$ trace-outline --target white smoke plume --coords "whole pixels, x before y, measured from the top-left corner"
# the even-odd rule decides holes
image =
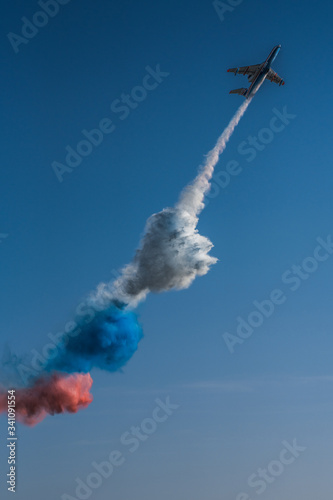
[[[181,194],[180,199],[177,206],[195,216],[199,214],[205,206],[203,202],[205,194],[210,190],[210,181],[213,175],[215,167],[229,140],[240,120],[244,114],[252,99],[246,99],[242,105],[240,106],[228,125],[218,139],[215,146],[207,155],[206,160],[195,180],[187,186],[185,188]]]
[[[215,146],[208,154],[205,162],[195,180],[184,189],[175,207],[166,208],[148,219],[143,237],[132,262],[123,269],[120,278],[112,283],[100,285],[91,300],[104,303],[109,300],[117,300],[133,306],[145,298],[149,292],[160,292],[172,289],[183,289],[189,287],[195,278],[206,274],[217,259],[209,255],[213,245],[209,239],[199,234],[197,228],[198,216],[204,207],[204,197],[210,187],[210,182],[217,162],[233,132],[250,103],[247,99],[239,108],[230,122],[219,138]]]

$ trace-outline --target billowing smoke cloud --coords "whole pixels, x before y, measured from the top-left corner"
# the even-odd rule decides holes
[[[142,337],[142,330],[134,313],[126,309],[124,304],[114,301],[108,302],[103,310],[96,310],[97,305],[90,300],[87,304],[87,315],[84,319],[80,318],[77,323],[77,327],[71,336],[65,337],[59,351],[59,355],[48,363],[44,370],[51,372],[55,370],[69,373],[80,372],[89,372],[95,367],[113,372],[118,370],[127,363],[137,349],[138,343]],[[99,303],[97,307],[103,307]]]
[[[85,306],[88,315],[76,319],[76,328],[63,341],[56,357],[50,361],[45,368],[43,376],[34,380],[32,386],[17,390],[17,410],[22,422],[32,425],[43,419],[47,413],[73,412],[88,405],[92,399],[89,391],[92,381],[88,372],[95,367],[113,372],[122,368],[136,351],[142,335],[142,330],[132,309],[151,292],[161,292],[170,290],[187,288],[197,276],[205,275],[217,259],[209,255],[213,245],[209,239],[199,234],[197,228],[199,214],[204,207],[204,198],[210,187],[210,181],[219,158],[234,130],[251,101],[247,100],[240,107],[208,155],[195,180],[184,189],[176,206],[171,208],[166,208],[148,219],[143,237],[132,262],[123,269],[119,279],[114,282],[100,284],[95,292],[88,297]],[[0,412],[5,410],[6,395],[0,395]],[[59,375],[61,371],[75,375],[69,376]]]
[[[196,229],[197,218],[180,208],[168,208],[148,218],[144,236],[134,258],[132,263],[124,268],[122,276],[114,284],[114,293],[131,304],[143,299],[148,292],[160,292],[172,289],[180,289],[187,288],[196,277],[207,273],[211,265],[215,263],[217,259],[208,255],[213,245],[209,239],[200,235]]]
[[[17,419],[27,425],[34,425],[42,421],[47,414],[53,415],[66,412],[75,413],[80,409],[85,408],[92,402],[92,396],[89,391],[92,385],[92,377],[88,374],[84,375],[78,374],[67,376],[63,376],[55,373],[50,376],[41,377],[30,387],[16,390],[16,401],[15,410]],[[0,412],[7,412],[7,393],[0,394]]]

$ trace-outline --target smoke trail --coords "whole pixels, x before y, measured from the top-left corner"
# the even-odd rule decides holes
[[[225,149],[228,142],[237,125],[247,109],[252,99],[251,98],[244,101],[244,103],[240,106],[229,124],[218,139],[214,148],[207,154],[207,158],[200,172],[193,182],[186,187],[181,194],[180,199],[177,206],[186,211],[194,216],[198,215],[204,207],[203,201],[205,194],[210,190],[210,181],[213,175],[215,167],[218,162],[221,155]]]
[[[78,374],[65,377],[55,373],[48,377],[40,377],[30,388],[16,389],[16,404],[15,408],[17,419],[23,423],[32,426],[42,421],[47,414],[53,415],[66,412],[75,413],[81,408],[85,408],[92,402],[92,397],[89,392],[92,385],[92,379],[89,374],[85,375]],[[7,392],[0,393],[0,412],[7,412]]]
[[[210,187],[210,182],[217,162],[233,132],[250,103],[251,99],[245,101],[239,108],[230,122],[219,138],[215,146],[208,154],[205,162],[195,180],[184,189],[176,206],[153,215],[148,219],[143,238],[132,262],[123,269],[122,275],[115,283],[111,284],[113,294],[123,301],[135,305],[146,296],[149,291],[160,292],[172,289],[183,289],[188,287],[196,277],[206,274],[217,259],[208,255],[213,245],[208,238],[200,235],[197,229],[198,215],[204,207],[203,199]]]
[[[88,297],[83,307],[84,313],[76,318],[76,328],[60,344],[57,356],[48,362],[44,369],[44,375],[34,380],[32,386],[17,390],[17,409],[20,419],[30,426],[42,420],[47,413],[75,412],[89,404],[92,399],[89,392],[92,382],[90,375],[80,375],[88,372],[95,367],[113,372],[124,366],[137,349],[138,343],[142,337],[142,331],[135,314],[131,311],[148,293],[187,288],[197,276],[205,275],[218,260],[208,254],[213,246],[209,239],[199,234],[197,228],[199,214],[204,207],[204,197],[210,187],[210,181],[219,158],[238,123],[248,107],[250,100],[246,100],[240,107],[218,140],[215,146],[208,154],[205,162],[195,180],[184,189],[176,205],[151,216],[146,223],[145,232],[132,262],[123,269],[120,278],[114,282],[100,284],[95,292]],[[0,413],[5,411],[6,397],[0,394]],[[74,373],[75,375],[65,377],[58,372]]]

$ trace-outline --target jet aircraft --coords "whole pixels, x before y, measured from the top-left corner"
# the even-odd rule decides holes
[[[238,94],[243,96],[247,99],[252,98],[261,85],[265,78],[280,85],[281,86],[285,84],[284,80],[280,77],[271,69],[271,65],[280,50],[281,45],[276,45],[272,50],[265,61],[263,63],[250,66],[246,66],[238,68],[231,68],[226,71],[230,72],[234,72],[235,76],[239,73],[240,74],[247,75],[248,79],[251,83],[250,88],[241,88],[229,91],[232,94]]]

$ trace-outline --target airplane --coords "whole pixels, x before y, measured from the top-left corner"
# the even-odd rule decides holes
[[[232,94],[238,94],[243,96],[247,99],[253,97],[265,79],[267,79],[278,84],[280,86],[285,84],[285,81],[280,77],[271,69],[271,65],[280,50],[281,45],[276,45],[272,50],[265,61],[263,63],[250,66],[246,66],[238,68],[231,68],[226,71],[230,72],[234,72],[235,76],[239,73],[239,74],[248,75],[248,79],[251,83],[250,88],[241,88],[229,91]]]

